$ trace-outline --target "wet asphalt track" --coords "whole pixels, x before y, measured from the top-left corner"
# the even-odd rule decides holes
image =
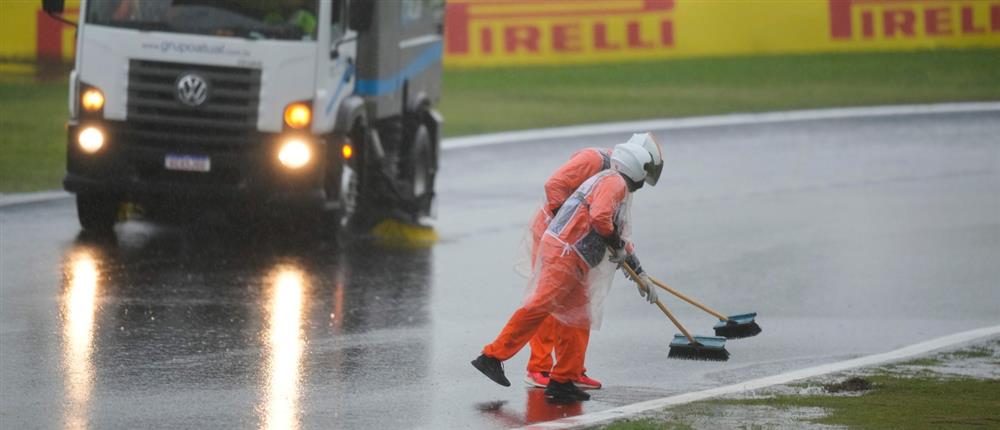
[[[613,144],[627,136],[598,136],[455,150],[443,154],[438,225],[441,242],[431,249],[391,250],[364,243],[344,246],[306,234],[233,230],[206,223],[185,230],[134,220],[118,227],[116,242],[80,237],[71,200],[0,208],[0,427],[7,428],[501,428],[548,420],[888,350],[944,334],[1000,323],[1000,114],[995,112],[813,121],[676,130],[658,134],[666,144],[666,167],[659,187],[639,190],[633,208],[638,255],[651,273],[728,313],[757,311],[765,333],[755,338],[729,342],[730,362],[712,363],[667,360],[667,344],[675,329],[619,277],[608,302],[603,329],[593,334],[588,360],[589,373],[606,384],[589,403],[550,407],[540,393],[521,386],[526,350],[506,364],[514,387],[500,388],[467,364],[498,331],[519,302],[524,282],[512,270],[525,226],[540,199],[542,179],[579,147]],[[694,331],[709,334],[712,318],[676,301],[667,302]]]

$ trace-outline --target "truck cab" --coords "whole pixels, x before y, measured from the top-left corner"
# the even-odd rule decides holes
[[[82,0],[76,40],[76,58],[70,81],[66,190],[76,194],[79,221],[85,230],[111,230],[117,219],[121,203],[135,203],[152,212],[174,208],[231,205],[247,210],[323,211],[327,225],[338,228],[351,220],[363,224],[389,212],[419,219],[431,216],[442,119],[436,110],[440,94],[443,18],[443,0],[376,1],[372,0]],[[45,0],[43,8],[58,17],[62,1]]]

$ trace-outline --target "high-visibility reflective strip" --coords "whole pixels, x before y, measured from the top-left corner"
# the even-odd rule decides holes
[[[600,149],[594,148],[593,150],[597,152],[601,156],[602,160],[602,166],[601,171],[606,170],[610,168],[611,155],[608,151]]]
[[[586,197],[591,193],[594,185],[599,179],[607,175],[609,171],[605,170],[589,178],[578,187],[563,204],[553,220],[549,225],[547,230],[551,231],[557,235],[561,234],[566,225],[576,211],[579,206],[589,207]]]
[[[605,169],[587,180],[568,198],[547,228],[547,233],[561,240],[560,236],[568,224],[570,220],[574,218],[579,207],[590,208],[587,198],[592,192],[597,182],[616,172]],[[601,262],[606,252],[607,246],[606,239],[591,227],[589,232],[571,245],[574,250],[590,267],[594,267]],[[621,218],[616,212],[616,219]]]

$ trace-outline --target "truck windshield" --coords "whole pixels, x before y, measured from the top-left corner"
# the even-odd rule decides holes
[[[92,0],[87,4],[85,21],[90,24],[142,30],[238,37],[254,39],[315,40],[318,23],[317,16],[317,0]]]

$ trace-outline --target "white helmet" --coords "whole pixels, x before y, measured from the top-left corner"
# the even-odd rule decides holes
[[[639,188],[648,175],[645,166],[652,163],[652,158],[649,152],[641,146],[626,143],[616,145],[613,150],[611,158],[611,167],[631,180],[629,187],[631,191]]]
[[[644,133],[635,133],[626,143],[644,148],[650,155],[653,161],[648,165],[644,166],[644,170],[646,170],[645,182],[652,186],[655,186],[661,174],[663,166],[662,149],[651,132]]]

